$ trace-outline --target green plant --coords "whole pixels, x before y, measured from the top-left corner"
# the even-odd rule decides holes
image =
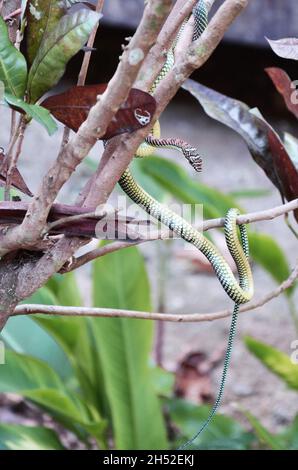
[[[9,349],[6,358],[6,364],[1,367],[0,391],[20,394],[51,415],[66,428],[76,434],[78,438],[88,446],[91,437],[96,440],[98,447],[105,448],[108,444],[108,437],[112,431],[114,446],[119,449],[162,449],[167,447],[166,431],[159,398],[153,386],[154,370],[149,363],[153,330],[153,323],[127,319],[41,318],[33,319],[38,326],[31,324],[31,333],[37,334],[40,342],[45,342],[48,349],[46,356],[42,348],[33,350],[39,356],[44,356],[43,360],[28,355],[25,351],[21,354]],[[93,303],[97,305],[114,308],[120,305],[133,309],[150,310],[150,289],[143,260],[137,249],[132,247],[124,251],[111,254],[93,263]],[[32,298],[30,302],[56,303],[62,305],[81,305],[81,299],[74,275],[70,273],[65,276],[56,276]],[[2,446],[10,442],[13,447],[38,447],[41,441],[47,443],[47,448],[62,448],[58,437],[39,428],[0,425]],[[19,319],[15,319],[11,332],[17,332]],[[54,344],[44,332],[48,334],[55,340]],[[27,324],[27,334],[30,328]],[[64,371],[62,375],[61,364]]]

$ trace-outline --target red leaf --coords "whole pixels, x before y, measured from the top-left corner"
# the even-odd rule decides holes
[[[97,97],[103,93],[107,87],[107,84],[79,86],[74,87],[63,93],[49,97],[41,104],[50,111],[57,120],[76,132],[80,126],[86,119],[91,108],[97,101]],[[109,139],[117,135],[128,132],[130,133],[150,123],[155,112],[156,106],[155,100],[150,94],[136,89],[132,89],[127,100],[122,105],[109,125],[106,133],[101,139]]]
[[[33,195],[30,190],[27,186],[22,176],[16,167],[15,169],[14,167],[11,177],[11,186],[12,186],[28,196],[32,197]],[[5,158],[4,154],[0,152],[0,184],[1,186],[5,186],[6,181],[7,167],[7,162],[5,162]]]
[[[294,103],[293,96],[296,90],[292,86],[292,82],[290,78],[285,71],[279,68],[272,67],[265,69],[266,73],[268,74],[275,86],[277,90],[283,97],[287,107],[295,116],[298,119],[298,102]]]

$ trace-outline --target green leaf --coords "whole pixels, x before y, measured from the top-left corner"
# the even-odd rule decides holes
[[[66,390],[62,391],[53,389],[35,389],[37,390],[23,391],[24,396],[40,406],[66,427],[74,432],[80,437],[84,438],[84,434],[82,433],[80,428],[83,428],[87,433],[91,432],[93,436],[100,440],[102,439],[106,424],[97,411],[91,406],[88,403],[81,400],[79,396]]]
[[[274,280],[280,283],[289,277],[290,273],[289,265],[286,257],[283,251],[277,242],[269,235],[250,231],[249,237],[251,257],[267,271],[272,276]],[[286,290],[286,295],[291,295],[293,288]]]
[[[142,160],[144,159],[140,159],[134,158],[131,164],[131,169],[136,180],[142,187],[146,191],[153,197],[159,201],[164,202],[169,196],[169,192],[164,188],[162,186],[156,179],[146,172],[146,169],[144,165],[142,165]],[[159,158],[161,157],[156,157]]]
[[[155,391],[160,396],[169,398],[172,397],[175,383],[175,374],[159,367],[153,367],[151,373]]]
[[[167,448],[166,434],[160,404],[153,387],[151,371],[149,365],[149,356],[151,351],[153,327],[152,322],[119,318],[104,318],[92,323],[92,329],[96,342],[111,413],[116,446],[117,449],[163,449]],[[151,306],[150,301],[149,283],[143,259],[139,252],[136,248],[133,247],[110,254],[93,262],[93,298],[95,306],[111,308],[123,308],[150,311]]]
[[[30,65],[32,63],[43,40],[54,28],[63,15],[66,13],[66,3],[62,0],[29,0],[27,8],[27,35],[26,33],[27,41],[27,52]]]
[[[66,356],[60,347],[45,330],[37,324],[35,316],[17,316],[11,318],[1,333],[2,338],[5,342],[6,346],[19,353],[24,353],[42,360],[46,362],[62,377],[66,380],[70,377],[71,371],[70,365]],[[47,287],[42,287],[29,298],[25,300],[21,303],[54,305],[58,305],[58,300]]]
[[[77,378],[80,384],[81,391],[86,400],[87,400],[99,409],[100,413],[104,415],[105,409],[104,388],[101,376],[101,368],[96,352],[95,339],[93,338],[92,327],[93,323],[96,319],[56,317],[46,317],[40,316],[33,319],[51,335],[64,351],[73,367]],[[82,306],[82,301],[74,273],[70,273],[63,275],[54,275],[47,284],[47,287],[57,299],[56,304],[68,306]]]
[[[44,362],[32,357],[7,350],[5,354],[5,364],[1,366],[0,375],[0,393],[17,393],[29,399],[40,406],[51,414],[65,426],[74,432],[80,437],[82,437],[81,426],[87,433],[91,427],[96,438],[101,439],[105,424],[97,411],[92,405],[87,402],[82,400],[78,395],[65,386],[63,382],[53,369]]]
[[[41,106],[34,104],[29,104],[24,101],[20,98],[17,98],[12,95],[6,92],[4,96],[7,103],[12,106],[22,110],[31,118],[35,120],[45,128],[50,136],[54,134],[58,129],[57,125],[55,121],[52,117],[47,109]]]
[[[244,428],[234,420],[224,415],[217,414],[208,427],[196,442],[187,449],[214,450],[227,449],[242,450],[249,449],[253,439],[252,435],[244,430]],[[179,399],[171,399],[166,401],[167,410],[173,423],[180,429],[180,436],[177,445],[180,445],[194,436],[206,420],[211,409],[207,406],[198,406],[186,401]]]
[[[0,449],[3,450],[63,450],[64,448],[57,435],[53,430],[42,427],[35,427],[11,424],[0,423]]]
[[[64,73],[67,63],[82,47],[86,42],[92,30],[102,15],[83,9],[71,15],[64,15],[53,30],[42,44],[35,58],[30,70],[28,80],[28,91],[31,102],[35,102],[45,93],[56,85]]]
[[[276,450],[286,450],[283,445],[282,440],[280,439],[265,428],[260,422],[257,418],[247,411],[244,410],[243,412],[246,417],[254,430],[260,442],[266,445],[269,449]]]
[[[19,98],[23,97],[25,92],[27,76],[27,65],[24,56],[12,44],[9,38],[8,31],[6,24],[2,17],[0,17],[0,81],[3,81],[6,91]]]
[[[58,274],[54,275],[50,280],[47,285],[55,295],[59,304],[65,306],[82,306],[83,303],[79,287],[77,283],[75,273],[71,272],[63,275]]]
[[[293,389],[298,390],[298,365],[293,363],[289,356],[271,346],[256,340],[254,338],[247,336],[245,339],[245,343],[250,352],[254,354],[269,370],[281,378],[289,387]]]
[[[158,157],[149,157],[144,159],[140,159],[138,163],[143,173],[149,176],[165,190],[182,202],[190,204],[203,204],[204,208],[204,216],[210,218],[224,216],[230,207],[240,207],[233,198],[213,188],[211,188],[191,178],[185,170],[175,163],[166,159]]]

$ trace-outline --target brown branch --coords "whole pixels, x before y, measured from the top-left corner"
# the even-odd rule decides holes
[[[79,73],[77,85],[81,86],[85,85],[86,80],[90,62],[92,52],[89,50],[84,53],[84,56],[81,68]],[[94,28],[90,35],[89,39],[87,43],[87,47],[88,49],[92,49],[93,47],[97,32],[98,28],[98,23]],[[101,13],[103,8],[104,2],[104,0],[98,0],[97,3],[96,7],[96,11],[97,13]]]
[[[118,309],[99,308],[79,307],[69,307],[45,305],[29,305],[24,304],[16,307],[13,315],[44,314],[50,315],[73,316],[108,317],[115,317],[154,320],[173,322],[201,322],[212,321],[228,317],[232,314],[233,310],[226,310],[213,313],[179,314],[171,314],[143,312]],[[293,286],[298,277],[298,262],[288,279],[284,281],[281,285],[256,301],[247,303],[239,308],[241,313],[257,309],[280,295],[288,289]]]
[[[118,67],[106,90],[90,111],[87,120],[83,123],[78,131],[64,148],[44,178],[38,191],[31,203],[22,225],[14,229],[6,236],[6,244],[2,241],[2,252],[7,252],[21,245],[24,241],[38,239],[44,229],[49,211],[58,193],[64,184],[69,178],[79,164],[86,156],[99,138],[104,134],[110,122],[123,102],[127,97],[145,57],[153,44],[171,8],[171,0],[152,0],[149,5],[145,8],[143,17],[139,26],[129,45],[123,54]]]

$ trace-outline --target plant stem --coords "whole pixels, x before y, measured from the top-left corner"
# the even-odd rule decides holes
[[[84,86],[86,81],[88,71],[90,63],[91,55],[92,51],[85,51],[83,60],[79,74],[77,84],[77,86]],[[65,146],[68,143],[70,135],[70,130],[68,127],[64,127],[64,129],[60,151],[61,153]],[[87,45],[87,47],[91,49],[93,47],[96,35],[98,28],[98,23],[94,28],[90,35]],[[102,10],[104,4],[104,0],[98,0],[96,7],[96,12],[100,13]]]

